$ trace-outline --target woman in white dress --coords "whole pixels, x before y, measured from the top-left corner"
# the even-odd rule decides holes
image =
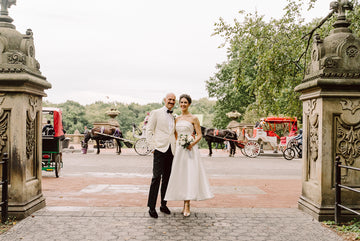
[[[182,113],[182,114],[175,119],[175,128],[176,130],[175,135],[177,140],[175,153],[173,161],[171,173],[165,197],[165,200],[171,201],[180,200],[184,200],[183,216],[190,216],[190,200],[202,200],[209,199],[213,197],[208,180],[206,176],[205,170],[201,161],[197,143],[201,140],[202,137],[200,123],[197,117],[191,114],[188,109],[192,101],[190,95],[182,94],[179,99],[179,103]],[[194,128],[196,133],[194,138]]]

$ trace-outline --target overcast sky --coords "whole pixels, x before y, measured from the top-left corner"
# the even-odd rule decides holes
[[[281,17],[286,0],[181,0],[109,0],[105,1],[91,0],[19,0],[9,10],[9,14],[13,19],[17,30],[24,34],[29,27],[34,31],[36,58],[40,63],[42,73],[52,85],[52,89],[46,90],[48,96],[44,99],[54,103],[61,103],[71,99],[82,104],[89,104],[99,100],[129,103],[134,102],[142,104],[161,101],[167,92],[173,92],[178,96],[183,93],[189,93],[195,100],[207,96],[205,82],[216,72],[215,65],[226,60],[226,48],[218,49],[223,40],[217,36],[211,37],[215,23],[221,17],[230,22],[235,18],[239,19],[238,10],[244,10],[252,13],[256,10],[270,19]],[[329,13],[330,0],[318,0],[315,8],[303,16],[310,20],[317,16],[324,17]]]

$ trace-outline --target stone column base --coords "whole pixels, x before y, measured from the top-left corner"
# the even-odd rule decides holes
[[[312,202],[306,198],[302,196],[301,196],[298,202],[298,208],[306,213],[310,214],[312,216],[318,221],[322,222],[323,221],[334,221],[335,219],[335,205],[331,206],[324,206],[320,207]],[[342,209],[341,212],[341,216],[340,220],[346,222],[344,221],[349,221],[355,218],[358,218],[359,216],[349,211]],[[360,212],[360,207],[356,206],[357,207],[351,206],[350,208],[358,212]]]
[[[45,207],[46,206],[45,199],[42,194],[40,195],[31,201],[25,204],[17,204],[15,205],[10,202],[8,207],[9,217],[14,217],[18,220],[20,220],[26,218],[26,217],[31,215],[32,213]]]
[[[334,216],[335,214],[334,210],[334,206],[324,206],[322,207],[315,204],[303,196],[300,196],[300,198],[298,202],[298,209],[299,209],[309,214],[314,217],[317,221],[323,221],[334,220]]]

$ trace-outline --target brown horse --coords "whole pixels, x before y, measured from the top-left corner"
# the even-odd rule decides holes
[[[101,153],[100,152],[100,140],[106,141],[107,140],[115,139],[117,143],[117,148],[116,153],[119,154],[121,153],[121,146],[122,144],[120,139],[117,138],[123,138],[122,132],[121,132],[119,128],[112,127],[110,128],[98,127],[94,127],[88,132],[84,134],[84,139],[83,146],[87,151],[88,145],[88,141],[91,139],[96,141],[97,149],[97,154]],[[113,137],[118,137],[116,138]]]
[[[201,126],[201,129],[203,137],[204,137],[208,144],[209,150],[209,156],[212,156],[212,145],[211,147],[212,142],[218,143],[222,143],[227,140],[236,140],[237,142],[237,136],[236,132],[230,130],[224,129],[220,129],[208,128]],[[232,157],[235,155],[236,151],[236,147],[234,142],[233,141],[229,141],[230,147],[230,152],[229,156]]]

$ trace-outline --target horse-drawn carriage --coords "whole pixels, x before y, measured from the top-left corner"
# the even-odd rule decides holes
[[[113,140],[115,140],[117,149],[117,154],[121,154],[121,147],[123,142],[129,149],[133,147],[136,153],[140,155],[147,155],[151,153],[150,147],[146,140],[145,131],[141,131],[134,123],[133,126],[133,136],[137,139],[136,141],[130,140],[124,138],[120,129],[116,127],[104,128],[106,127],[95,127],[86,133],[84,137],[84,141],[82,142],[82,146],[85,151],[84,152],[85,154],[88,147],[88,143],[90,139],[95,140],[97,148],[97,154],[101,153],[100,152],[101,143],[113,143]]]
[[[63,141],[65,138],[64,132],[62,124],[62,111],[58,108],[47,107],[43,107],[42,112],[43,118],[47,118],[47,124],[43,127],[42,134],[42,170],[47,171],[55,171],[55,176],[59,178],[61,168],[63,167],[62,156],[62,151]]]
[[[267,117],[257,124],[253,130],[252,136],[243,129],[240,134],[243,138],[239,140],[237,133],[231,130],[220,130],[212,128],[208,128],[202,127],[202,133],[204,138],[207,142],[209,147],[209,156],[212,156],[212,150],[211,143],[214,142],[221,143],[228,141],[230,145],[230,156],[235,155],[235,146],[239,147],[243,155],[250,157],[257,157],[261,151],[261,144],[268,143],[275,150],[279,150],[283,151],[286,147],[289,140],[296,135],[297,129],[297,118],[289,117]]]
[[[295,136],[298,129],[297,124],[297,117],[268,117],[263,119],[255,125],[255,127],[253,131],[253,135],[251,136],[246,133],[244,133],[246,139],[249,143],[251,141],[254,145],[253,149],[255,156],[259,155],[261,150],[261,144],[268,143],[274,151],[280,150],[282,151],[286,148],[287,144],[291,138]]]
[[[229,156],[232,157],[235,155],[236,151],[236,147],[240,148],[242,154],[248,157],[256,157],[260,152],[260,147],[257,142],[253,141],[247,141],[239,140],[236,132],[232,130],[225,129],[207,128],[202,126],[201,128],[203,137],[207,143],[209,148],[209,156],[212,156],[212,144],[213,142],[217,143],[221,143],[228,142],[230,146],[230,151]]]

